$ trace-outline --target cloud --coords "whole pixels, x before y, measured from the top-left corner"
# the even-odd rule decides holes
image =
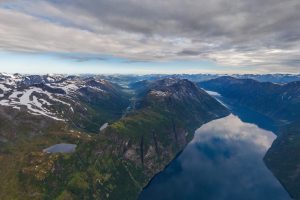
[[[154,61],[177,60],[212,60],[220,65],[231,66],[257,67],[262,71],[274,71],[299,72],[300,38],[300,15],[299,11],[300,5],[299,0],[289,0],[285,1],[275,0],[240,0],[236,1],[216,0],[209,1],[199,0],[168,0],[164,1],[152,0],[137,1],[133,0],[113,0],[107,1],[101,0],[97,1],[89,0],[71,0],[59,1],[55,0],[35,1],[30,0],[16,1],[0,1],[0,48],[5,51],[39,52],[80,53],[96,56],[109,55],[133,60]]]
[[[63,59],[68,59],[73,60],[77,62],[95,61],[102,61],[109,60],[105,57],[94,55],[81,53],[71,54],[56,54],[58,53],[55,54],[53,55],[59,57]]]

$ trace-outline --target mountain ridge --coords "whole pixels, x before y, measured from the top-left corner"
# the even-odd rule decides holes
[[[286,123],[286,121],[292,121],[295,119],[300,117],[300,108],[296,105],[300,105],[300,81],[292,82],[280,85],[269,82],[260,82],[250,79],[238,79],[231,77],[226,76],[224,77],[220,77],[216,79],[198,83],[199,86],[209,90],[215,91],[219,93],[223,96],[232,100],[232,102],[244,105],[268,116],[283,123]]]
[[[1,199],[9,198],[20,199],[54,199],[136,199],[139,193],[152,177],[166,166],[185,146],[193,136],[193,131],[201,125],[211,120],[228,115],[229,111],[216,100],[187,80],[174,79],[170,80],[165,79],[155,82],[142,94],[135,93],[139,96],[136,101],[137,106],[118,119],[110,121],[107,127],[96,134],[88,132],[89,128],[79,128],[75,126],[69,126],[64,122],[51,119],[46,116],[38,116],[16,109],[14,110],[22,116],[26,114],[62,125],[59,129],[54,126],[47,127],[38,134],[34,134],[30,137],[25,133],[24,137],[17,137],[12,140],[6,141],[0,149],[1,170],[11,166],[9,172],[1,175],[0,182],[5,183],[0,186],[0,192],[6,188],[7,192],[0,195]],[[58,143],[69,143],[77,145],[76,151],[71,154],[44,154],[43,149]],[[84,93],[84,95],[91,105],[99,99]],[[4,182],[5,179],[15,180],[9,184]],[[82,81],[80,77],[73,77],[72,80]],[[102,94],[97,88],[93,94]],[[108,106],[105,104],[98,104],[100,108]],[[8,106],[0,106],[6,109],[14,109]],[[96,83],[93,81],[90,85],[94,87]],[[125,94],[127,100],[132,97]],[[109,90],[112,94],[114,97],[114,90]],[[84,83],[89,79],[83,79]],[[113,87],[118,91],[119,87]],[[20,174],[16,178],[14,174]],[[60,84],[67,80],[63,80]],[[17,189],[21,187],[23,190]]]

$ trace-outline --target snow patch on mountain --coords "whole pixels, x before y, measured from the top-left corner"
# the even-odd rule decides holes
[[[150,93],[151,95],[163,97],[169,96],[171,94],[169,92],[165,92],[156,90],[152,90]]]
[[[206,92],[210,95],[216,97],[221,97],[221,93],[220,95],[218,92],[206,90],[204,91]],[[204,89],[203,88],[203,90],[204,90]]]
[[[78,103],[84,98],[89,99],[88,95],[101,94],[107,93],[114,89],[111,83],[101,78],[73,76],[55,75],[50,74],[44,75],[31,75],[9,74],[0,73],[0,106],[6,106],[23,111],[26,111],[31,114],[36,115],[42,115],[57,120],[69,119],[67,115],[74,113],[76,108],[87,111],[86,105]],[[87,87],[90,91],[86,94],[78,91]]]
[[[31,114],[39,115],[43,115],[52,118],[52,119],[64,121],[64,120],[58,117],[53,113],[45,107],[53,105],[46,100],[47,99],[64,104],[71,107],[71,105],[53,96],[53,94],[36,87],[30,87],[30,88],[23,91],[24,92],[18,91],[13,91],[11,95],[6,99],[1,99],[0,101],[0,105],[6,106],[10,106],[17,109],[20,109],[20,105],[25,107],[29,110]],[[37,96],[46,96],[46,99],[39,97]]]

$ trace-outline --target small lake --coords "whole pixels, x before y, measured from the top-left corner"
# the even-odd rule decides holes
[[[140,195],[140,200],[160,199],[164,200],[185,199],[191,200],[195,199],[200,200],[287,200],[291,199],[288,194],[277,180],[267,168],[262,159],[276,137],[273,132],[263,129],[252,123],[243,122],[238,116],[232,114],[226,117],[212,121],[200,127],[195,133],[194,139],[190,142],[181,154],[174,160],[170,164],[166,169],[156,176],[153,179]]]
[[[60,144],[56,144],[47,148],[43,150],[43,152],[50,153],[71,153],[75,152],[77,145],[73,144],[61,143]]]

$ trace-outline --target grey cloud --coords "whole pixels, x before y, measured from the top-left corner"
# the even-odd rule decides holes
[[[53,54],[55,55],[62,58],[63,59],[68,59],[75,60],[77,62],[84,62],[93,60],[96,61],[104,61],[108,59],[106,58],[98,55],[84,54],[77,54],[73,55],[67,54]]]
[[[133,60],[155,61],[181,59],[205,60],[210,59],[221,65],[236,66],[262,66],[267,72],[281,67],[281,71],[299,71],[299,62],[296,62],[300,53],[300,2],[296,0],[283,1],[279,0],[239,0],[235,1],[217,0],[208,1],[200,0],[168,0],[164,1],[152,0],[137,1],[133,0],[101,0],[97,1],[89,0],[72,0],[58,1],[54,0],[42,1],[16,1],[10,4],[19,5],[13,10],[2,9],[0,0],[0,47],[5,50],[33,51],[80,52],[98,54],[107,54]],[[9,1],[4,1],[3,5],[8,5]]]
[[[195,50],[191,50],[187,49],[186,50],[182,50],[182,51],[178,53],[178,55],[187,56],[198,56],[200,53],[201,55],[201,53]]]

